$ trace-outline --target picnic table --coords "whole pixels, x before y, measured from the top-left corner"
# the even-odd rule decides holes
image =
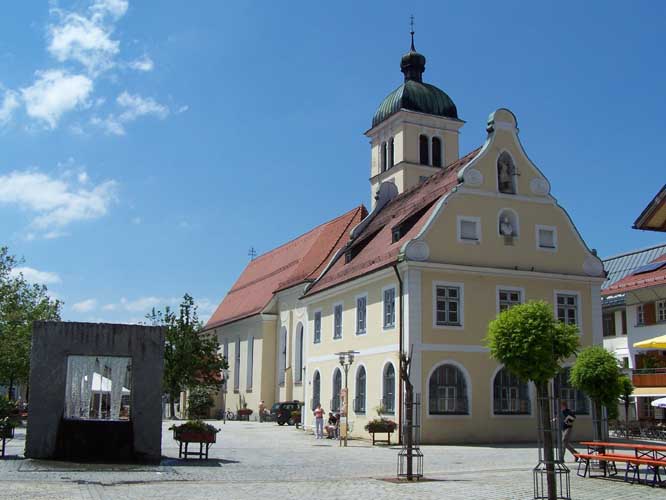
[[[591,477],[591,464],[598,461],[604,476],[617,474],[616,462],[626,463],[625,476],[627,482],[630,473],[632,473],[632,483],[640,479],[640,466],[646,466],[645,483],[651,482],[652,486],[663,484],[660,472],[661,467],[666,469],[666,446],[660,445],[616,442],[590,441],[584,441],[580,443],[587,447],[587,453],[579,453],[575,455],[579,462],[577,475]],[[648,482],[648,476],[652,473],[652,479]],[[630,453],[619,453],[616,449]],[[584,465],[583,474],[579,473]]]

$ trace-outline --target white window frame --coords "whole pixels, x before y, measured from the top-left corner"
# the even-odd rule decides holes
[[[571,295],[576,296],[576,325],[579,331],[579,335],[583,334],[582,302],[581,294],[579,291],[569,290],[554,290],[553,302],[554,306],[554,311],[555,319],[559,321],[558,316],[558,308],[557,299],[558,295]]]
[[[438,281],[433,281],[432,286],[432,323],[433,329],[439,329],[462,330],[464,329],[464,283],[460,282]],[[459,317],[459,325],[439,325],[437,322],[437,286],[452,287],[459,287],[459,309],[458,313]]]
[[[332,340],[337,342],[343,340],[344,330],[344,306],[342,302],[337,302],[332,305]],[[341,308],[340,321],[340,337],[338,338],[335,337],[336,329],[335,321],[336,313],[336,309],[338,306]]]
[[[636,306],[636,326],[643,326],[646,324],[645,321],[645,313],[644,304],[641,303]]]
[[[509,419],[513,420],[524,419],[529,419],[533,418],[535,414],[535,410],[534,406],[536,401],[536,386],[530,381],[527,382],[528,390],[528,395],[530,403],[530,411],[526,414],[497,414],[494,410],[494,382],[497,375],[505,365],[499,365],[493,373],[490,379],[489,393],[490,397],[489,414],[490,418],[497,419]]]
[[[322,339],[322,309],[317,309],[313,311],[313,344],[320,344]],[[317,337],[317,315],[319,315],[319,334]]]
[[[355,296],[355,335],[366,335],[368,328],[368,294],[366,293]],[[358,303],[359,299],[365,299],[364,316],[364,329],[359,331],[359,314]]]
[[[666,299],[662,300],[660,300],[656,301],[655,305],[656,313],[656,321],[659,322],[666,322]]]
[[[500,310],[500,298],[499,296],[501,291],[520,292],[520,304],[524,304],[526,299],[525,296],[525,291],[524,287],[497,285],[496,288],[496,313],[499,314]]]
[[[398,320],[397,315],[397,288],[395,284],[390,285],[386,286],[381,289],[381,309],[382,317],[381,322],[382,326],[382,330],[386,331],[389,330],[394,330],[396,326]],[[385,292],[393,288],[393,325],[387,325],[385,321],[386,320],[385,297]]]
[[[536,247],[538,250],[550,252],[556,252],[558,249],[558,240],[557,227],[553,226],[541,225],[537,224],[535,227],[535,239]],[[541,246],[540,237],[540,230],[549,230],[553,232],[553,241],[554,247],[549,247]]]
[[[247,362],[246,385],[246,391],[251,391],[253,386],[253,368],[254,346],[254,336],[249,336],[247,342],[248,342],[247,351]]]
[[[481,243],[482,239],[481,232],[481,218],[474,216],[468,216],[458,215],[457,218],[457,239],[458,243],[469,244],[477,245]],[[477,239],[472,239],[462,238],[462,233],[461,228],[463,222],[471,222],[475,224],[476,229],[476,233]]]
[[[472,396],[473,392],[472,383],[472,379],[467,369],[460,362],[450,359],[446,359],[434,363],[424,381],[425,385],[425,390],[427,395],[426,402],[426,409],[425,418],[434,420],[441,419],[471,419],[473,416],[473,401]],[[430,403],[429,384],[432,376],[436,369],[445,364],[450,364],[460,369],[465,379],[467,396],[468,410],[468,414],[430,414]]]

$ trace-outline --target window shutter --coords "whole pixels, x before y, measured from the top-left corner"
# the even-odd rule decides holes
[[[656,323],[656,311],[654,302],[653,302],[643,304],[645,321],[645,325],[652,325]]]
[[[478,240],[477,231],[477,224],[473,221],[469,221],[463,220],[459,223],[461,224],[460,231],[461,239],[474,240]]]

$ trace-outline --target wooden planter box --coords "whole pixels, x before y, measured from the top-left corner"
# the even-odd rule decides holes
[[[179,458],[184,458],[186,459],[190,456],[194,456],[200,459],[208,459],[208,453],[211,445],[216,442],[216,433],[212,432],[192,431],[178,431],[174,430],[174,439],[179,442]],[[199,443],[199,451],[194,451],[190,452],[188,449],[190,443]]]

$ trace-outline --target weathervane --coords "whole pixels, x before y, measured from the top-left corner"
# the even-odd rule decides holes
[[[251,246],[248,252],[248,255],[253,261],[257,254],[257,253],[253,246]]]
[[[412,14],[410,17],[410,25],[411,45],[411,51],[415,51],[414,40],[414,33],[415,35],[414,26],[414,17]]]

